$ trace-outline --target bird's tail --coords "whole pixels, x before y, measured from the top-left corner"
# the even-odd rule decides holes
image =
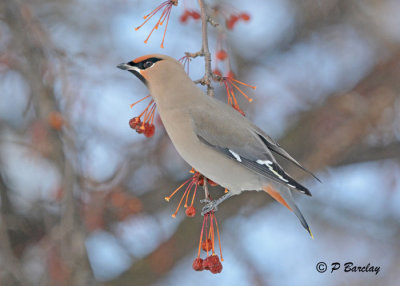
[[[312,233],[309,227],[307,222],[299,209],[295,203],[290,190],[288,187],[281,185],[283,186],[276,186],[276,188],[272,188],[271,186],[265,186],[264,185],[263,190],[273,197],[273,198],[286,207],[290,210],[293,211],[300,221],[302,225],[309,233],[312,238],[314,238]]]

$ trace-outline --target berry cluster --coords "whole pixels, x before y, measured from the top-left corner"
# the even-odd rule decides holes
[[[216,17],[220,16],[221,17],[222,17],[225,23],[225,25],[228,30],[232,30],[236,24],[237,22],[242,21],[247,22],[250,20],[250,16],[248,13],[242,12],[239,11],[232,6],[226,3],[222,3],[217,5],[212,8]]]
[[[167,29],[170,15],[171,14],[172,6],[177,6],[178,4],[178,0],[169,0],[162,3],[158,6],[151,12],[145,16],[144,17],[145,21],[139,26],[135,28],[136,31],[142,27],[145,24],[156,14],[162,9],[163,9],[163,11],[160,17],[144,42],[145,43],[147,43],[154,30],[157,30],[160,25],[161,27],[166,20],[166,23],[162,40],[160,47],[164,49],[164,42]]]
[[[189,217],[194,217],[196,213],[196,210],[193,205],[194,201],[197,191],[198,186],[203,186],[205,178],[210,186],[216,186],[217,184],[211,180],[206,178],[198,172],[193,169],[190,171],[194,175],[183,183],[168,196],[164,198],[168,203],[172,197],[181,189],[186,185],[187,186],[175,211],[172,215],[174,219],[179,210],[184,199],[185,199],[184,209],[186,208],[185,214]],[[194,191],[192,197],[190,206],[188,204],[189,198],[193,187],[194,187]]]
[[[245,93],[243,91],[238,85],[238,84],[255,89],[257,87],[242,82],[236,79],[234,73],[230,71],[231,72],[228,72],[227,76],[223,77],[221,71],[217,69],[216,68],[213,72],[216,77],[217,77],[217,81],[221,82],[224,84],[227,94],[228,104],[229,104],[236,110],[244,116],[245,116],[245,114],[239,106],[238,102],[237,101],[235,93],[235,89],[246,98],[250,103],[254,100],[251,98]]]
[[[221,245],[218,224],[214,212],[211,212],[204,215],[202,228],[200,236],[200,240],[198,250],[198,255],[194,260],[192,266],[195,271],[209,270],[211,273],[216,274],[221,272],[223,267],[221,262],[223,261]],[[217,230],[217,234],[220,252],[221,260],[215,252],[215,229]],[[202,259],[200,256],[202,249],[206,254],[206,258]]]
[[[245,21],[246,22],[250,20],[250,15],[246,13],[240,13],[238,14],[231,14],[226,20],[226,25],[227,29],[232,30],[237,22],[241,20]]]
[[[253,100],[245,94],[237,84],[240,84],[255,89],[255,86],[248,85],[235,79],[235,76],[232,70],[230,59],[226,47],[226,35],[223,29],[218,29],[218,33],[215,52],[215,69],[213,70],[214,78],[217,82],[224,83],[226,89],[228,102],[232,107],[245,116],[236,99],[234,91],[235,89],[241,93],[250,103]],[[238,20],[250,21],[250,17],[247,13],[239,12],[234,8],[225,3],[213,7],[214,14],[215,18],[222,17],[225,21],[227,29],[232,29]],[[224,77],[219,67],[221,64],[226,75]]]
[[[153,124],[156,107],[156,105],[153,99],[152,99],[148,105],[142,113],[138,116],[131,119],[130,118],[129,124],[132,129],[136,130],[136,132],[140,134],[144,134],[147,137],[151,137],[154,135],[155,131],[155,125]],[[147,95],[147,96],[132,104],[131,103],[131,108],[138,103],[151,96],[152,95]],[[142,119],[143,116],[143,121]]]

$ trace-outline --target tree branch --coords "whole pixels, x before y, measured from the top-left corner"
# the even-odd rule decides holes
[[[340,162],[342,166],[343,165],[353,164],[358,163],[388,159],[400,160],[400,142],[393,142],[389,144],[384,146],[366,146],[368,145],[361,146],[357,146],[348,150],[348,152],[344,154],[344,159]]]
[[[21,48],[26,62],[18,62],[17,68],[29,82],[34,109],[37,114],[37,118],[47,131],[47,140],[51,146],[51,151],[48,156],[63,176],[63,182],[64,195],[61,205],[62,214],[60,218],[59,227],[62,231],[50,235],[53,244],[60,245],[63,262],[67,264],[70,273],[67,283],[72,285],[86,285],[92,280],[92,276],[87,257],[85,252],[83,227],[77,207],[74,195],[74,187],[77,181],[72,164],[67,155],[67,150],[74,149],[74,140],[68,137],[65,132],[56,130],[49,125],[48,116],[54,111],[59,110],[55,95],[53,81],[44,81],[42,73],[37,71],[51,66],[48,60],[48,54],[56,50],[39,21],[33,16],[30,5],[21,1],[6,1],[6,8],[5,19],[7,23],[14,32],[13,45]]]
[[[213,78],[212,74],[211,61],[211,56],[208,45],[208,30],[207,32],[209,19],[207,12],[207,8],[204,2],[204,0],[198,0],[199,6],[201,10],[202,30],[202,47],[201,51],[203,56],[204,56],[205,62],[205,73],[201,83],[207,86],[207,94],[210,96],[214,96],[214,89],[211,84],[212,78]]]

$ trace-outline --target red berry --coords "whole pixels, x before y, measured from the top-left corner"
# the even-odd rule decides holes
[[[204,269],[209,270],[214,274],[219,273],[222,271],[222,265],[219,259],[218,255],[214,255],[216,254],[209,256],[205,259],[203,261],[203,265],[202,265]]]
[[[211,186],[217,186],[218,184],[213,181],[209,179],[207,179],[208,184]]]
[[[200,186],[203,186],[204,184],[204,177],[203,176],[199,176],[201,177],[197,178],[196,184]]]
[[[213,254],[213,256],[212,254],[209,258],[211,265],[210,267],[220,264],[220,261],[218,255]]]
[[[212,243],[211,239],[207,239],[207,240],[202,242],[202,249],[205,251],[210,251],[212,248]]]
[[[235,21],[235,22],[239,20],[239,16],[235,15],[231,15],[230,19],[233,21]]]
[[[227,78],[235,78],[235,74],[231,71],[229,71],[227,75]]]
[[[227,29],[232,30],[234,25],[234,23],[229,19],[230,20],[226,20],[226,25]]]
[[[227,20],[226,21],[226,25],[228,29],[232,30],[237,21],[238,21],[239,17],[235,15],[231,15],[231,17]]]
[[[228,56],[226,51],[224,50],[219,50],[216,54],[217,59],[222,61],[226,59],[227,57]]]
[[[61,130],[61,129],[65,122],[64,121],[63,116],[58,112],[54,111],[50,113],[48,117],[48,121],[51,127],[57,130]]]
[[[190,11],[185,10],[184,12],[180,17],[180,22],[185,23],[187,20],[189,15],[188,12]]]
[[[141,123],[141,119],[139,117],[135,117],[131,119],[130,118],[129,124],[132,129],[136,129],[136,127],[139,126],[137,125]]]
[[[153,136],[155,132],[155,128],[154,124],[151,124],[146,123],[145,125],[145,129],[144,134],[146,137],[151,137]],[[146,125],[147,124],[147,127]]]
[[[187,22],[187,17],[188,19],[187,15],[183,14],[183,16],[182,14],[179,20],[179,21],[183,23]]]
[[[197,258],[193,261],[192,268],[196,271],[200,271],[204,270],[203,263],[203,259],[202,259],[199,257]]]
[[[193,206],[189,206],[186,210],[185,213],[187,217],[194,217],[196,213],[196,211],[194,207]]]
[[[191,11],[191,15],[194,20],[197,20],[201,18],[200,14],[196,11]]]
[[[214,69],[213,73],[218,76],[222,77],[222,74],[220,70],[216,68],[217,69]]]
[[[238,16],[241,16],[239,17],[245,21],[249,21],[250,19],[250,15],[247,13],[242,13]]]
[[[202,265],[203,269],[209,270],[212,265],[213,267],[213,265],[210,259],[211,257],[212,256],[207,256],[209,257],[206,257],[203,261]]]
[[[223,267],[221,263],[219,261],[219,263],[209,268],[210,269],[208,270],[214,274],[220,273],[221,272]]]
[[[145,123],[143,123],[137,126],[136,127],[136,132],[139,134],[141,134],[146,130]]]

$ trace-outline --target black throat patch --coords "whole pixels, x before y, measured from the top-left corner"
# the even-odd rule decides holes
[[[132,73],[144,84],[147,86],[148,86],[148,83],[146,79],[137,71],[133,70],[128,70]]]

